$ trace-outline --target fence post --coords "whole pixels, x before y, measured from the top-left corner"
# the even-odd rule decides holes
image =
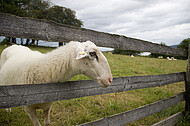
[[[185,111],[190,117],[190,43],[189,45],[188,56],[187,69],[186,73],[185,86],[185,91],[186,89],[185,94],[185,100],[186,102],[185,107]]]

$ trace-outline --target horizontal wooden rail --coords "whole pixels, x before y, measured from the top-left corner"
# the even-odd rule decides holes
[[[120,92],[137,89],[153,87],[165,85],[174,83],[184,81],[185,72],[180,72],[182,73],[175,73],[159,75],[138,76],[134,76],[124,77],[114,78],[114,79],[111,86],[107,88],[103,88],[99,87],[97,83],[91,80],[75,81],[71,81],[63,83],[37,84],[20,85],[0,86],[0,108],[18,107],[19,106],[35,104],[40,103],[44,103],[54,101],[77,98],[81,97],[97,95],[109,93]]]
[[[144,52],[149,52],[168,55],[179,56],[186,56],[187,54],[181,49],[177,49],[166,46],[161,45],[142,40],[114,34],[110,34],[96,31],[83,28],[74,27],[56,23],[52,21],[45,20],[33,19],[25,17],[21,17],[15,16],[10,14],[0,13],[0,36],[5,36],[23,38],[27,38],[40,40],[53,41],[61,42],[66,41],[66,42],[75,40],[76,41],[85,41],[89,40],[95,42],[95,44],[99,46],[116,48],[126,50],[134,50]]]
[[[151,126],[174,126],[178,121],[182,119],[183,115],[183,112],[179,112],[175,114],[157,123],[156,123],[153,125]]]
[[[153,114],[161,111],[167,108],[177,104],[178,103],[184,101],[184,95],[185,93],[183,92],[167,99],[158,101],[154,103],[143,106],[136,109],[135,109],[125,112],[108,117],[91,122],[80,125],[81,126],[121,126],[127,124],[128,124],[135,121],[146,117]]]

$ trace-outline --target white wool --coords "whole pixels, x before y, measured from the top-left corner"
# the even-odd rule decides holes
[[[73,52],[73,48],[75,48],[78,43],[70,43],[66,46],[62,46],[51,52],[46,54],[43,54],[36,51],[31,51],[29,48],[21,46],[14,45],[14,47],[9,47],[10,49],[4,50],[7,52],[7,50],[10,52],[6,55],[6,60],[4,64],[2,64],[3,68],[2,66],[0,73],[0,77],[5,79],[0,79],[0,84],[6,84],[4,85],[15,84],[39,83],[58,82],[62,82],[67,80],[72,76],[70,76],[74,71],[72,70],[74,66],[70,66],[72,61],[71,60],[73,56],[74,54],[75,56],[75,52]],[[7,79],[7,77],[11,78],[13,79]]]
[[[8,59],[13,56],[15,55],[24,53],[26,51],[30,51],[30,49],[26,47],[18,45],[12,45],[12,46],[5,49],[3,51],[1,54],[0,67],[1,69],[2,66],[7,60]]]

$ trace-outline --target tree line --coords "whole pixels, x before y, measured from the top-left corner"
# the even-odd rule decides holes
[[[60,23],[73,26],[79,27],[83,26],[83,22],[76,17],[76,12],[68,8],[59,6],[58,5],[54,5],[51,2],[43,0],[0,0],[0,12],[7,13],[23,17],[28,17],[40,19],[45,19],[54,21]],[[10,37],[6,37],[6,40],[13,43],[16,43],[16,38]],[[28,45],[31,41],[31,44],[34,44],[36,40],[34,40],[26,39],[26,45]],[[21,37],[21,44],[23,43],[23,39]],[[62,45],[62,43],[58,43],[61,45]]]

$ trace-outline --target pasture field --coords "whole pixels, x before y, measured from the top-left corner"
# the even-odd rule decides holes
[[[163,99],[165,99],[185,90],[184,82],[179,82],[181,83],[177,83],[165,86],[152,88],[141,89],[119,93],[114,93],[102,95],[86,97],[69,100],[66,100],[54,102],[51,113],[51,126],[71,126],[76,125],[98,119],[118,113],[133,109],[141,106],[147,104]],[[145,57],[140,57],[138,56],[133,58],[129,56],[123,55],[116,55],[104,53],[107,58],[110,65],[112,71],[113,77],[135,76],[142,75],[152,75],[165,74],[177,72],[182,72],[186,71],[187,60],[182,60],[170,61],[165,59],[161,59]],[[0,109],[0,126],[32,126],[32,123],[27,115],[21,107],[17,107],[12,109],[12,113],[7,113],[4,109]],[[180,103],[176,105],[163,111],[134,122],[126,126],[148,126],[168,117],[180,111],[184,111],[184,103]],[[52,50],[52,48],[42,47],[30,47],[31,49],[40,51],[44,53]],[[183,117],[185,118],[176,125],[179,126],[183,126],[190,125],[187,120],[187,117]],[[87,77],[82,75],[78,75],[70,80],[77,80],[90,79]],[[43,123],[43,115],[42,110],[38,110],[37,113],[40,119],[40,122]],[[0,45],[0,54],[5,47],[4,45]]]

